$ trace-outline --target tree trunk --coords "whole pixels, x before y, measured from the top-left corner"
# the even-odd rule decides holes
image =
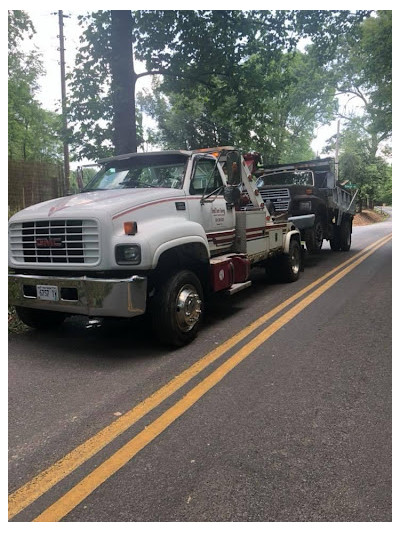
[[[135,100],[135,91],[136,75],[134,71],[132,44],[132,37],[133,21],[131,11],[123,10],[111,11],[111,63],[112,85],[113,119],[113,142],[116,155],[133,152],[137,152],[136,127]]]

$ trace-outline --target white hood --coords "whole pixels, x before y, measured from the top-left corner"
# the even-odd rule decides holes
[[[129,189],[107,190],[88,192],[46,201],[29,207],[19,212],[11,218],[14,223],[20,220],[40,219],[41,218],[48,219],[64,217],[67,218],[73,218],[77,216],[97,216],[101,213],[103,216],[108,214],[110,217],[127,209],[151,202],[168,198],[185,196],[184,191],[180,189],[158,188],[151,189],[147,188],[140,189]]]

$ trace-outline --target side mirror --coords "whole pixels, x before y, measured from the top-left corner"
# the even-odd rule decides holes
[[[238,185],[242,182],[241,173],[241,158],[239,152],[235,151],[230,151],[232,152],[228,152],[226,159],[227,177],[227,181],[228,185]]]
[[[240,191],[238,187],[229,185],[224,188],[224,198],[229,208],[230,207],[231,208],[239,205],[240,197]]]

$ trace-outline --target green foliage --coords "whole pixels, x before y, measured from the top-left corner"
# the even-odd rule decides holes
[[[334,69],[325,67],[334,59],[342,34],[357,39],[359,24],[370,12],[364,11],[322,10],[318,11],[192,10],[144,10],[132,12],[134,21],[132,38],[135,58],[145,63],[148,72],[133,76],[163,75],[153,95],[142,95],[139,107],[148,113],[158,122],[158,130],[149,132],[147,141],[166,147],[195,147],[213,144],[236,144],[263,152],[270,162],[297,155],[311,156],[309,146],[315,126],[327,122],[335,112],[333,82]],[[72,150],[76,157],[96,158],[109,155],[113,151],[113,120],[116,105],[113,99],[115,92],[111,82],[111,11],[99,11],[82,18],[82,44],[70,82],[72,93],[69,106]],[[314,45],[303,54],[295,50],[297,45],[304,38],[311,39]]]
[[[227,79],[212,77],[214,87],[206,87],[201,84],[183,89],[179,81],[176,85],[170,80],[153,87],[153,94],[140,95],[138,101],[144,111],[157,120],[158,132],[152,132],[152,141],[166,148],[182,148],[193,149],[206,146],[221,145],[237,145],[247,150],[256,150],[263,154],[265,160],[271,163],[292,159],[310,159],[313,155],[310,145],[316,123],[323,123],[332,119],[335,110],[334,89],[330,81],[330,74],[318,66],[310,55],[298,52],[289,53],[275,52],[275,59],[266,63],[262,53],[253,54],[236,68],[236,76],[242,80],[233,92]]]
[[[229,122],[229,114],[219,120],[218,114],[212,108],[203,88],[199,87],[197,91],[192,90],[190,96],[171,93],[168,99],[157,85],[153,85],[153,90],[152,94],[145,92],[138,95],[138,103],[142,110],[157,121],[157,130],[148,132],[152,144],[168,149],[195,149],[207,146],[225,145],[232,144],[233,138]]]
[[[386,164],[384,168],[383,167],[384,174],[377,190],[377,193],[375,199],[377,205],[381,204],[392,205],[392,167]]]
[[[347,180],[355,187],[359,189],[359,199],[364,200],[367,198],[376,202],[391,203],[391,183],[392,167],[383,156],[376,156],[371,154],[368,135],[362,127],[356,121],[348,127],[341,138],[341,150],[339,160],[339,180],[343,181]]]
[[[356,116],[345,116],[350,122],[361,121],[364,131],[368,134],[370,141],[370,150],[371,156],[375,156],[381,143],[390,139],[392,130],[392,61],[391,54],[392,42],[391,11],[378,11],[376,16],[365,20],[360,27],[360,38],[355,41],[350,41],[345,38],[342,39],[340,50],[341,58],[337,66],[338,88],[341,93],[347,94],[357,99],[363,105],[364,111],[361,119]]]
[[[38,87],[38,79],[44,72],[40,56],[35,50],[25,53],[21,51],[21,44],[24,39],[31,38],[34,32],[33,26],[27,14],[22,11],[8,11],[8,26],[9,36],[8,49],[8,132],[9,156],[12,159],[43,161],[54,161],[60,158],[62,153],[62,146],[58,135],[61,125],[59,116],[54,113],[42,109],[35,97]]]
[[[81,46],[76,57],[76,66],[72,73],[66,76],[69,83],[68,116],[70,149],[72,158],[93,157],[94,152],[96,157],[107,157],[112,155],[111,98],[109,93],[110,79],[110,63],[111,51],[110,40],[111,18],[109,11],[99,11],[91,16],[82,16],[79,23],[82,29]]]
[[[370,98],[375,107],[379,107],[382,114],[384,114],[384,120],[387,120],[387,130],[391,130],[392,76],[392,11],[377,11],[377,17],[370,18],[363,23],[362,28],[361,50],[364,62],[362,71],[364,83],[370,90]]]
[[[343,180],[348,180],[359,188],[359,195],[361,200],[367,199],[390,203],[391,193],[391,167],[388,162],[392,151],[386,143],[391,139],[392,124],[391,101],[392,66],[391,51],[392,42],[391,11],[378,11],[376,15],[365,20],[361,25],[357,39],[342,38],[340,44],[340,59],[336,66],[337,83],[340,91],[357,99],[363,105],[363,114],[342,115],[345,120],[340,138],[339,176]],[[332,137],[325,150],[332,150],[337,137]]]
[[[169,73],[155,91],[153,101],[149,95],[138,100],[145,111],[158,121],[158,134],[152,131],[151,139],[166,147],[195,147],[213,144],[236,144],[243,148],[260,151],[268,162],[279,162],[293,158],[306,159],[313,156],[310,145],[315,127],[332,120],[336,111],[334,70],[325,68],[325,63],[331,59],[339,37],[344,30],[349,34],[353,33],[357,24],[367,14],[334,11],[286,12],[253,11],[247,12],[201,12],[180,12],[177,18],[166,12],[141,12],[142,22],[148,17],[148,33],[155,27],[156,39],[156,51],[160,53],[169,37],[175,33],[179,36],[165,54],[161,54],[160,68],[171,65]],[[301,37],[313,37],[315,44],[303,54],[293,49]],[[142,45],[138,52],[149,68],[156,55]],[[171,74],[179,70],[186,73],[178,77]],[[189,62],[182,52],[196,59]]]
[[[98,11],[89,15],[80,17],[80,25],[82,29],[81,46],[76,57],[75,69],[68,76],[70,91],[68,106],[69,139],[71,151],[71,158],[77,160],[84,158],[95,160],[113,155],[114,149],[113,139],[114,131],[113,119],[114,115],[111,73],[112,56],[111,39],[111,11]],[[136,111],[137,144],[142,144],[142,120],[139,110]]]

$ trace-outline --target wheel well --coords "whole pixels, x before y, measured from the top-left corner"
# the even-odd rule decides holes
[[[283,252],[284,254],[288,254],[291,241],[293,240],[297,240],[297,241],[301,248],[301,246],[302,236],[296,232],[294,232],[290,237],[289,241],[285,241],[285,243]]]
[[[315,216],[320,218],[321,221],[324,228],[324,230],[326,230],[328,218],[327,211],[325,207],[326,206],[320,206],[316,209],[315,214]]]
[[[293,240],[297,240],[300,245],[301,245],[301,236],[297,233],[296,233],[291,236],[290,241]]]
[[[167,250],[160,255],[156,268],[149,274],[150,287],[156,283],[165,279],[176,270],[189,270],[195,273],[199,279],[204,289],[208,288],[209,278],[209,259],[207,250],[203,244],[199,243],[188,243]]]

